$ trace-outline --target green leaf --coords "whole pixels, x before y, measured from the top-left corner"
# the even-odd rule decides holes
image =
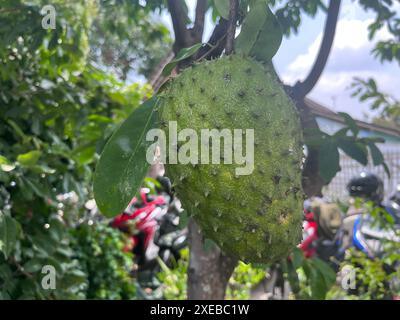
[[[198,43],[190,47],[181,49],[175,58],[169,63],[165,66],[162,72],[162,75],[167,76],[169,75],[178,63],[179,62],[188,58],[195,54],[203,45],[202,43]]]
[[[347,136],[347,133],[349,129],[350,128],[346,127],[344,128],[343,128],[334,133],[335,134],[331,137],[339,138],[342,138]]]
[[[281,44],[282,38],[282,31],[277,19],[268,6],[264,1],[258,1],[252,6],[245,19],[242,26],[241,32],[235,40],[235,51],[238,53],[254,57],[258,60],[264,62],[269,62],[278,50]]]
[[[27,153],[18,155],[17,160],[19,163],[25,166],[32,166],[36,164],[40,157],[42,153],[41,152],[37,150],[34,150]]]
[[[90,163],[94,158],[96,150],[95,146],[90,146],[81,150],[74,155],[74,160],[76,160],[80,165],[84,165]]]
[[[374,166],[376,166],[381,165],[384,161],[384,157],[381,151],[380,150],[374,143],[370,142],[368,144],[373,162]]]
[[[321,299],[319,300],[325,299],[328,289],[325,282],[323,275],[319,271],[315,269],[311,269],[310,281],[311,293],[313,299]]]
[[[145,102],[131,114],[113,134],[105,146],[97,165],[94,177],[94,193],[96,202],[101,212],[110,217],[118,214],[122,212],[136,193],[144,178],[150,165],[146,160],[146,151],[151,142],[147,142],[145,139],[147,131],[156,127],[156,107],[158,104],[158,98],[154,97]]]
[[[0,169],[5,172],[9,172],[15,169],[15,165],[12,163],[5,157],[1,155],[0,156]]]
[[[322,260],[318,258],[313,258],[312,261],[313,265],[320,271],[324,278],[327,286],[329,287],[331,286],[335,283],[336,279],[336,274],[334,270],[325,262]]]
[[[0,213],[0,249],[3,253],[6,260],[15,247],[18,237],[19,226],[17,221],[11,217],[7,215]]]
[[[374,166],[382,165],[383,166],[386,173],[389,178],[391,177],[390,171],[388,166],[387,165],[384,160],[384,157],[382,153],[375,143],[371,141],[368,141],[367,143],[370,151]]]
[[[390,180],[390,178],[391,176],[389,168],[385,162],[383,163],[382,164],[387,175]]]
[[[345,123],[353,133],[355,137],[358,134],[359,130],[359,129],[354,119],[348,114],[344,112],[338,112],[339,115],[342,116],[345,122]]]
[[[300,284],[299,279],[294,262],[292,263],[289,261],[284,261],[283,260],[282,265],[284,269],[287,274],[288,279],[292,290],[295,295],[299,293],[300,289]]]
[[[28,262],[24,264],[23,269],[24,267],[24,271],[31,273],[37,272],[42,269],[43,265],[43,262],[42,262],[38,259],[35,258],[28,261]]]
[[[329,183],[336,174],[341,169],[339,162],[340,159],[337,145],[332,141],[327,140],[324,144],[322,144],[319,150],[319,172],[320,176],[324,179],[325,183]]]
[[[294,248],[293,253],[293,257],[292,261],[294,269],[298,269],[303,264],[304,258],[303,251],[298,248]]]
[[[214,4],[220,16],[227,20],[229,19],[229,14],[230,0],[214,0]]]
[[[22,129],[19,127],[17,123],[12,120],[7,120],[7,123],[13,128],[16,135],[20,137],[24,142],[27,141],[28,138],[27,137],[24,133]]]
[[[26,178],[22,176],[21,178],[27,186],[28,187],[38,196],[42,198],[47,198],[46,191],[43,185],[41,185],[34,180]]]
[[[312,266],[310,277],[310,283],[312,294],[313,299],[325,299],[327,293],[332,286],[336,280],[336,275],[332,268],[328,264],[321,260],[317,258],[310,259],[311,268]]]
[[[345,138],[341,138],[343,139],[338,139],[338,146],[349,156],[353,159],[354,159],[364,166],[368,165],[368,153],[366,147],[362,144],[353,140],[352,140]]]

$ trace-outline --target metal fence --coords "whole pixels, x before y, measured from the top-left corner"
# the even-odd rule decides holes
[[[328,186],[325,186],[322,194],[332,200],[345,200],[348,196],[346,186],[350,179],[362,171],[365,171],[373,173],[379,176],[384,182],[385,194],[385,198],[389,197],[400,183],[400,147],[392,147],[381,150],[383,154],[390,171],[391,177],[389,178],[385,172],[383,166],[373,166],[371,159],[366,167],[362,166],[361,164],[344,154],[341,154],[340,159],[340,165],[342,169],[335,177]]]

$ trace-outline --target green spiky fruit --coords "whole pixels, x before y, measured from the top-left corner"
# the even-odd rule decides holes
[[[168,137],[171,121],[176,121],[178,130],[192,128],[201,137],[201,129],[244,129],[254,129],[254,171],[248,175],[238,175],[235,170],[244,164],[224,164],[224,158],[217,164],[182,164],[169,164],[171,159],[167,159],[166,172],[172,181],[185,209],[192,215],[201,227],[206,237],[215,241],[222,250],[246,262],[271,262],[287,256],[293,247],[300,242],[303,193],[301,187],[302,137],[298,114],[292,102],[277,81],[273,73],[265,66],[249,58],[233,55],[213,61],[202,62],[184,71],[169,83],[162,93],[163,103],[160,122]],[[243,137],[243,155],[246,151],[244,144],[246,140]],[[182,147],[186,142],[178,142],[177,145]],[[200,156],[201,145],[199,141],[198,151]]]

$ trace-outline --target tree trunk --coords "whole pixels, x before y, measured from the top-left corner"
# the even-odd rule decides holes
[[[314,116],[306,105],[302,96],[291,95],[293,99],[300,114],[301,123],[303,130],[305,141],[307,148],[307,156],[303,167],[302,178],[302,184],[304,192],[308,198],[315,196],[322,196],[322,188],[325,184],[323,180],[319,174],[319,148],[307,145],[307,141],[310,137],[309,129],[320,129]]]
[[[188,271],[188,299],[193,300],[220,300],[224,299],[227,285],[230,277],[234,269],[237,264],[238,260],[222,253],[220,249],[216,246],[205,250],[204,245],[204,238],[200,229],[193,219],[190,219],[189,224],[189,233],[190,259]]]

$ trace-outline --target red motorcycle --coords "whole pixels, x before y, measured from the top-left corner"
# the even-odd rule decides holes
[[[157,255],[158,251],[154,242],[154,238],[160,222],[168,210],[168,199],[163,195],[151,196],[147,188],[142,188],[140,192],[140,198],[134,197],[125,211],[121,214],[115,217],[111,223],[112,227],[116,228],[129,235],[129,243],[125,246],[124,251],[132,251],[135,255],[138,265],[141,266],[147,262],[153,260]]]
[[[156,189],[157,194],[152,194],[149,188],[142,188],[138,197],[134,197],[124,212],[112,219],[111,226],[120,230],[128,235],[129,242],[123,249],[134,253],[134,257],[137,267],[131,274],[136,277],[144,299],[161,298],[157,294],[160,284],[157,279],[157,274],[161,271],[159,260],[160,258],[167,266],[172,267],[180,258],[180,250],[187,246],[187,228],[181,229],[179,226],[180,202],[173,195],[171,191],[169,180],[165,178],[158,178],[161,188]]]

